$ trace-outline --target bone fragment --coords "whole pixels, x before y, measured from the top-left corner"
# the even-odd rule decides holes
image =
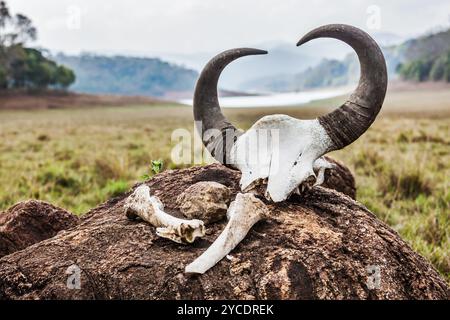
[[[192,243],[196,238],[205,236],[205,229],[203,221],[195,219],[190,220],[180,219],[164,212],[164,206],[158,197],[150,195],[150,188],[146,185],[141,185],[127,199],[124,207],[126,212],[127,217],[132,218],[136,216],[156,227],[157,227],[156,232],[158,236],[167,238],[178,243]]]

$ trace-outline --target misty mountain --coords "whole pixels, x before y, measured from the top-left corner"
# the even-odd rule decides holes
[[[390,48],[395,55],[403,62],[410,62],[414,60],[425,59],[432,59],[436,58],[446,52],[450,50],[450,28],[449,30],[443,31],[433,34],[426,35],[413,39],[406,41],[400,45]]]
[[[242,89],[247,90],[261,92],[295,92],[319,87],[342,86],[357,81],[357,77],[359,70],[359,65],[355,55],[349,54],[344,60],[328,59],[324,59],[314,67],[310,67],[303,71],[292,75],[281,75],[255,79],[242,84]]]
[[[317,65],[322,61],[337,60],[344,60],[352,51],[350,47],[344,43],[333,39],[317,39],[300,47],[296,47],[295,42],[299,39],[294,39],[291,43],[279,41],[273,41],[249,45],[250,47],[267,50],[270,54],[263,56],[257,56],[242,58],[232,63],[224,70],[220,80],[220,87],[230,90],[241,91],[245,90],[258,92],[265,87],[258,84],[259,81],[268,82],[272,79],[275,84],[274,86],[280,88],[284,87],[286,82],[290,82],[297,75]],[[205,65],[217,52],[211,52],[209,53],[183,54],[164,53],[159,55],[166,60],[191,68],[200,72]],[[377,42],[384,46],[401,43],[405,38],[392,33],[375,33],[373,35]]]
[[[274,76],[264,77],[253,79],[242,84],[242,90],[266,92],[278,92],[299,91],[307,89],[331,86],[337,86],[357,83],[359,76],[359,64],[355,53],[351,52],[345,56],[343,60],[331,59],[322,59],[318,64],[303,71],[292,74],[282,74]],[[386,60],[389,78],[394,79],[398,77],[399,66],[403,65],[403,78],[410,78],[427,79],[426,73],[427,65],[430,73],[435,59],[437,64],[442,70],[447,55],[450,50],[450,30],[423,36],[405,41],[399,44],[381,47]],[[377,37],[384,38],[384,43],[393,43],[398,42],[401,38],[394,35],[384,34]],[[408,63],[413,63],[412,67],[408,66]],[[417,74],[426,74],[423,77]],[[383,41],[378,40],[379,43],[383,43]],[[424,61],[422,64],[417,61]]]
[[[296,74],[284,74],[276,76],[264,77],[246,82],[241,85],[242,90],[262,92],[282,92],[299,91],[316,88],[354,84],[358,82],[360,69],[358,59],[354,52],[347,54],[345,58],[341,60],[331,59],[323,59],[316,65]],[[388,69],[388,76],[392,79],[397,77],[396,70],[401,60],[398,56],[392,53],[390,49],[383,49]]]
[[[187,91],[192,92],[198,76],[197,72],[193,70],[163,61],[157,58],[146,58],[119,56],[104,56],[88,54],[83,54],[79,56],[74,56],[61,54],[57,54],[52,58],[57,62],[70,68],[76,73],[76,82],[71,86],[71,90],[77,92],[97,94],[135,95],[160,97],[172,92],[183,92]]]
[[[299,71],[305,70],[308,66],[316,64],[321,60],[319,56],[307,53],[303,53],[294,45],[287,45],[283,43],[278,43],[276,47],[269,47],[262,45],[255,45],[250,47],[268,50],[269,54],[263,55],[244,57],[237,60],[226,67],[221,76],[219,86],[225,89],[238,91],[242,90],[241,83],[257,78],[273,76],[277,74],[292,74]],[[189,68],[192,68],[200,72],[210,59],[220,52],[206,53],[183,55],[170,54],[164,55],[164,58],[172,62],[177,63]]]
[[[225,69],[220,79],[219,88],[226,90],[239,92],[294,91],[317,87],[343,85],[357,80],[359,68],[356,58],[350,47],[342,42],[331,39],[318,39],[296,48],[295,41],[291,43],[276,41],[261,43],[249,46],[270,51],[268,55],[245,57],[234,62]],[[147,58],[118,55],[112,56],[106,55],[84,54],[78,56],[58,54],[53,57],[56,61],[74,70],[77,79],[71,89],[77,92],[100,94],[139,95],[178,98],[191,96],[199,73],[206,64],[217,52],[188,54],[160,53],[154,58]],[[401,38],[395,34],[375,33],[374,36],[379,43],[391,44],[399,42]],[[399,62],[395,57],[400,55],[394,50],[386,54],[394,59],[388,59],[393,71]]]
[[[244,57],[235,61],[226,68],[223,72],[220,79],[220,87],[229,90],[243,91],[242,85],[250,82],[255,79],[275,77],[281,75],[293,75],[319,63],[323,58],[344,58],[346,54],[350,52],[350,48],[344,44],[328,39],[318,39],[317,41],[306,44],[301,47],[296,47],[295,43],[275,42],[275,41],[251,45],[249,47],[267,50],[269,55]],[[208,53],[184,54],[160,54],[165,60],[191,68],[200,72],[209,60],[220,52],[212,52]]]
[[[447,30],[408,41],[396,48],[396,53],[403,59],[396,69],[403,79],[417,81],[443,81],[450,82],[450,30]]]

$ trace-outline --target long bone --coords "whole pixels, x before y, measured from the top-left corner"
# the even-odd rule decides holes
[[[185,268],[185,273],[196,273],[203,274],[221,260],[243,240],[254,224],[263,219],[268,217],[268,210],[264,203],[252,194],[248,193],[245,194],[239,193],[234,201],[230,205],[228,209],[227,215],[229,219],[228,223],[222,232],[210,247],[200,256]]]
[[[156,227],[157,227],[156,232],[158,236],[170,239],[178,243],[191,243],[198,237],[203,237],[205,234],[205,229],[203,221],[195,219],[190,220],[180,219],[164,212],[164,207],[161,201],[155,196],[150,196],[150,188],[146,185],[141,185],[128,197],[124,206],[127,216],[131,218],[138,216],[145,221]]]

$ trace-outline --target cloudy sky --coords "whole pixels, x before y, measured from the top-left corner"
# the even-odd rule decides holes
[[[413,36],[427,32],[436,27],[450,26],[450,0],[342,0],[338,1],[328,0],[7,0],[12,11],[26,14],[33,20],[39,31],[39,39],[37,44],[51,50],[69,53],[77,53],[83,51],[103,53],[148,54],[162,52],[188,53],[216,51],[233,47],[244,46],[275,41],[284,41],[295,43],[302,34],[319,25],[331,23],[347,23],[363,28],[371,33],[377,32],[392,33],[402,36]]]

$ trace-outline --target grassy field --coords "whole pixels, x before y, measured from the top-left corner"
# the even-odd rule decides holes
[[[171,134],[175,128],[185,128],[193,132],[191,108],[180,106],[156,106],[143,106],[91,108],[64,110],[0,111],[0,211],[19,201],[31,198],[46,200],[80,215],[112,196],[122,193],[148,172],[151,159],[163,159],[167,169],[177,167],[169,160],[172,147]],[[446,88],[421,88],[390,91],[381,115],[370,130],[354,144],[331,155],[347,164],[355,174],[359,200],[401,234],[415,249],[426,257],[450,280],[450,90]],[[312,118],[338,104],[344,98],[336,98],[296,108],[226,109],[227,116],[242,128],[247,128],[264,114],[285,113],[300,118]]]

